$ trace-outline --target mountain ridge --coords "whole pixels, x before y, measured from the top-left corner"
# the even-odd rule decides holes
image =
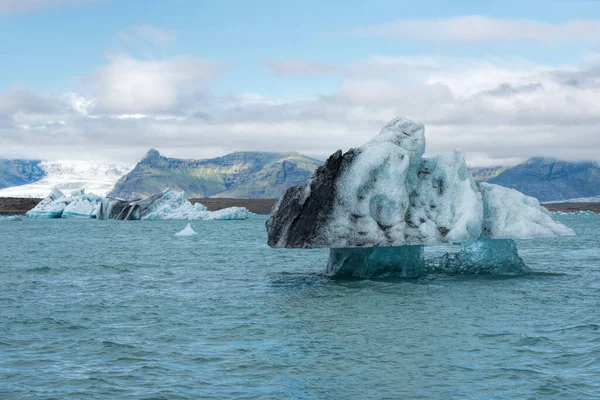
[[[0,189],[16,186],[19,186],[34,182],[42,178],[46,175],[45,171],[40,167],[41,160],[24,160],[18,159],[12,160],[4,159],[0,159]]]
[[[532,157],[512,167],[499,167],[475,168],[471,169],[476,180],[496,184],[517,190],[525,194],[536,198],[542,202],[563,201],[579,198],[590,198],[600,195],[600,165],[593,161],[571,162],[551,157]],[[484,178],[487,172],[487,179]]]
[[[184,192],[189,197],[266,198],[279,197],[284,190],[310,178],[321,162],[294,152],[281,153],[269,152],[235,152],[219,157],[199,160],[171,158],[163,156],[155,149],[150,149],[144,158],[138,162],[132,171],[120,179],[109,194],[110,197],[129,199],[142,197],[162,191],[167,187]]]

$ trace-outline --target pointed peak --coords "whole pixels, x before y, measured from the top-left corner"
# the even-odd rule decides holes
[[[153,148],[150,148],[146,154],[145,158],[155,158],[160,157],[160,155],[159,151]]]

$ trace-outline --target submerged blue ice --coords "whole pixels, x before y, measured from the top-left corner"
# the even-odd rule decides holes
[[[401,247],[344,248],[338,248],[330,249],[330,254],[327,269],[325,274],[329,276],[363,278],[361,277],[380,278],[386,278],[390,277],[403,278],[413,278],[418,277],[423,273],[424,263],[424,246],[403,246]]]
[[[497,239],[481,238],[477,240],[461,244],[461,250],[455,254],[447,254],[443,257],[442,268],[445,272],[454,274],[475,275],[519,275],[531,272],[530,268],[526,266],[523,260],[518,254],[517,246],[515,241],[511,239]]]

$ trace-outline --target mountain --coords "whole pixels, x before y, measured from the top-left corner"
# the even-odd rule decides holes
[[[497,166],[492,167],[479,167],[469,168],[476,182],[489,181],[508,169],[510,167]]]
[[[489,182],[518,190],[530,196],[536,197],[542,202],[594,197],[600,195],[600,165],[595,162],[570,162],[549,158],[535,157],[515,166],[505,169],[495,176],[485,180]]]
[[[86,192],[104,196],[112,189],[117,180],[130,171],[133,166],[129,164],[76,163],[52,163],[35,161],[17,162],[13,160],[13,164],[20,165],[22,170],[21,179],[12,179],[7,186],[0,190],[0,197],[19,197],[42,198],[48,195],[54,187],[67,192],[76,189],[85,188]],[[1,169],[10,163],[0,162],[0,181],[10,175],[4,171],[11,171],[14,169]]]
[[[315,169],[323,162],[294,153],[242,152],[236,152],[217,158],[201,160],[188,160],[164,157],[152,148],[129,174],[119,180],[109,195],[116,198],[133,199],[157,193],[168,187],[175,190],[184,191],[188,198],[199,197],[262,198],[278,198],[285,189],[310,179]]]
[[[0,189],[14,186],[23,185],[39,180],[45,175],[45,171],[40,166],[41,161],[35,160],[0,160]]]

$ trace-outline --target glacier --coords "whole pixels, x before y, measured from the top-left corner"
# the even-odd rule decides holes
[[[419,277],[423,270],[422,246],[441,244],[479,243],[463,248],[460,260],[468,259],[475,248],[485,249],[489,257],[509,248],[502,240],[575,235],[572,230],[553,220],[549,212],[535,199],[514,190],[491,184],[475,182],[462,153],[458,151],[433,157],[424,157],[426,145],[424,125],[404,118],[396,118],[384,127],[380,134],[361,147],[335,153],[318,169],[310,180],[289,189],[281,196],[266,224],[269,246],[283,248],[330,248],[330,255],[326,273],[333,276],[350,276],[367,278],[387,276]],[[524,271],[517,258],[506,257],[519,268]],[[493,242],[476,242],[488,238]]]
[[[184,193],[167,188],[160,193],[141,200],[129,201],[120,199],[106,198],[102,199],[98,217],[100,219],[133,220],[187,220],[191,221],[198,220],[244,220],[249,218],[251,214],[248,209],[241,207],[233,207],[215,211],[207,211],[207,207],[199,203],[192,205],[185,197]]]
[[[0,197],[40,198],[44,198],[51,190],[56,189],[67,192],[79,189],[84,189],[90,193],[95,193],[100,196],[106,196],[120,178],[128,173],[133,169],[134,165],[128,164],[109,164],[93,162],[89,163],[65,161],[59,161],[55,162],[42,162],[38,165],[45,174],[40,180],[28,184],[0,189]]]

